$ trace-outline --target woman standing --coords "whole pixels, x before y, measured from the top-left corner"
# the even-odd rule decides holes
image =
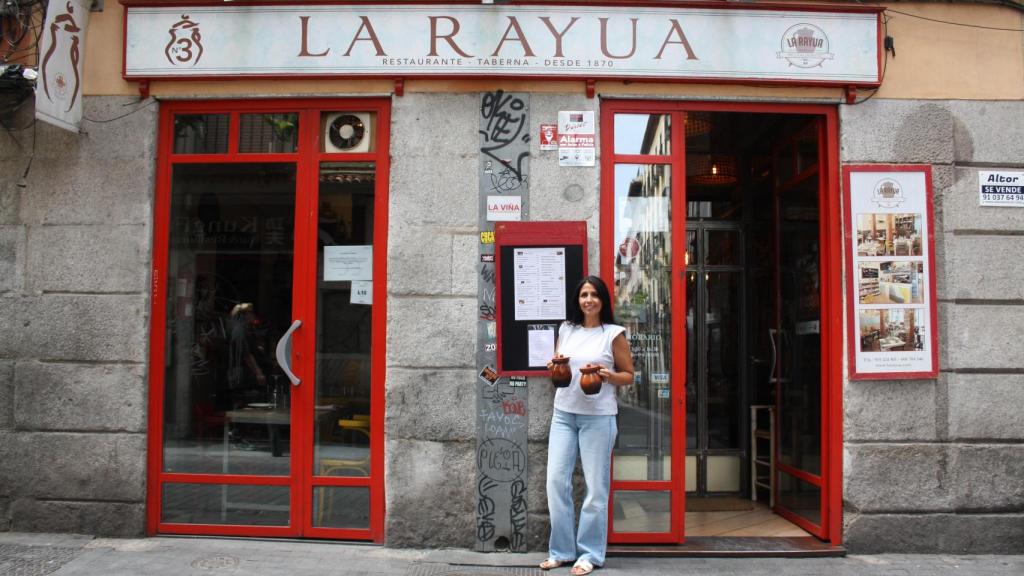
[[[618,409],[614,387],[630,385],[634,381],[632,356],[624,327],[613,324],[609,291],[603,281],[595,276],[586,276],[577,286],[567,319],[560,327],[555,354],[568,357],[573,379],[569,385],[556,391],[549,438],[547,474],[547,493],[551,528],[548,559],[539,565],[541,569],[548,570],[576,560],[570,574],[581,576],[604,564],[607,544],[608,507],[612,448],[617,434],[616,417]],[[574,525],[572,478],[578,456],[581,460],[586,484],[586,494],[580,513],[578,530]],[[585,395],[580,386],[580,368],[588,364],[599,366],[598,374],[605,383],[597,394]]]

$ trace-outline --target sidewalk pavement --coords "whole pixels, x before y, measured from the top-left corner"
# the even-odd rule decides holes
[[[181,576],[262,575],[431,576],[566,576],[569,572],[568,566],[546,573],[535,568],[544,558],[543,553],[515,554],[485,554],[459,549],[425,550],[394,549],[373,545],[315,541],[165,537],[130,539],[112,539],[60,534],[0,533],[0,576]],[[763,576],[801,575],[806,576],[900,575],[975,576],[1024,574],[1024,556],[887,555],[853,555],[843,558],[785,559],[640,558],[610,557],[605,567],[595,572],[595,576],[638,575]]]

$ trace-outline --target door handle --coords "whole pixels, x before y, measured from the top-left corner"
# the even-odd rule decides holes
[[[301,320],[296,319],[278,342],[276,348],[276,358],[278,363],[282,370],[294,386],[298,386],[302,381],[292,372],[290,364],[291,348],[291,339],[292,335],[302,324]]]
[[[778,376],[776,373],[778,354],[778,350],[776,346],[776,339],[777,329],[769,329],[769,340],[771,348],[771,360],[769,374],[769,383],[776,383],[778,380]]]

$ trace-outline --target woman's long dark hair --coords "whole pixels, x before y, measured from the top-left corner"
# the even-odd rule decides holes
[[[568,307],[568,316],[567,321],[572,324],[582,326],[584,319],[584,315],[579,303],[579,297],[584,285],[589,283],[594,287],[602,304],[599,314],[600,320],[602,324],[614,324],[609,290],[603,280],[596,276],[590,275],[581,279],[574,290],[572,302]]]

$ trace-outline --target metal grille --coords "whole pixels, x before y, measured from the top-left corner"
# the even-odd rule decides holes
[[[82,552],[79,548],[73,548],[46,546],[33,546],[6,544],[0,544],[0,574],[7,576],[41,576],[53,573],[72,560]]]

